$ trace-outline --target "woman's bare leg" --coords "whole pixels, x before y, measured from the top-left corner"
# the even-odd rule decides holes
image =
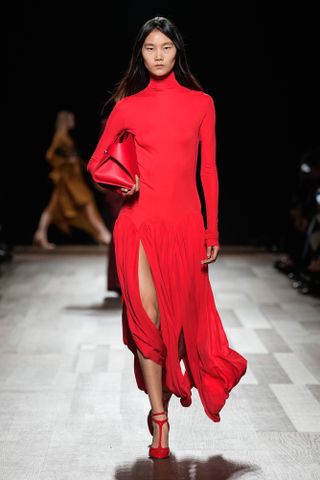
[[[47,233],[52,220],[52,212],[56,206],[58,199],[57,194],[58,193],[54,192],[51,197],[49,204],[41,214],[38,226],[33,238],[34,243],[38,244],[38,245],[47,250],[51,250],[55,248],[55,244],[48,242]]]
[[[144,309],[158,329],[160,325],[160,316],[156,292],[151,270],[142,243],[140,242],[138,267],[139,285],[141,299]],[[160,412],[164,410],[162,398],[162,366],[143,356],[138,348],[137,352],[148,394],[151,407],[154,412]],[[165,423],[162,430],[162,447],[168,446],[168,425]],[[158,445],[159,431],[159,425],[154,422],[154,432],[152,446],[156,447]],[[155,416],[159,420],[166,419],[166,414]]]
[[[97,214],[93,204],[91,203],[87,203],[84,208],[88,219],[91,224],[95,229],[96,230],[98,235],[97,236],[99,240],[107,245],[109,245],[111,241],[112,237],[112,236],[111,232],[107,229],[105,225],[100,219]]]

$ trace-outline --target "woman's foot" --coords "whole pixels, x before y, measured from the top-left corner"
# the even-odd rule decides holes
[[[41,232],[36,232],[33,238],[33,241],[34,245],[40,246],[42,249],[47,250],[54,250],[56,247],[57,246],[53,243],[48,242],[48,241],[45,234]]]
[[[106,245],[110,245],[112,239],[112,235],[110,231],[108,230],[102,230],[97,234],[97,238],[96,236],[98,242],[103,244]]]

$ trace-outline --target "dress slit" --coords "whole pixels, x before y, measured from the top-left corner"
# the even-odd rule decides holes
[[[137,281],[139,293],[139,302],[141,305],[141,307],[144,311],[145,315],[156,327],[159,331],[159,328],[158,328],[150,317],[145,308],[143,304],[141,293],[141,285],[139,271],[140,262],[141,260],[140,255],[140,251],[141,245],[145,255],[151,274],[152,280],[156,294],[158,306],[160,314],[160,321],[161,319],[161,313],[159,304],[158,295],[157,289],[155,284],[154,275],[151,267],[150,262],[148,257],[143,243],[140,237],[138,244],[138,251],[137,256],[138,260],[137,269]]]
[[[192,404],[192,387],[196,387],[207,415],[215,422],[220,422],[219,413],[229,395],[230,390],[237,384],[243,374],[246,364],[242,356],[230,348],[214,299],[210,285],[207,266],[201,266],[200,260],[205,257],[206,250],[202,240],[203,233],[200,215],[191,213],[175,224],[155,216],[137,225],[127,213],[120,213],[113,231],[116,248],[116,260],[119,279],[123,297],[123,341],[134,354],[134,371],[138,388],[148,394],[141,367],[137,349],[146,357],[162,366],[162,387],[179,397],[182,406],[187,407]],[[140,242],[142,243],[154,282],[160,316],[160,324],[159,329],[149,316],[143,306],[139,284],[139,254]],[[182,333],[185,346],[185,354],[182,359],[186,369],[183,373],[179,357],[179,338]]]
[[[130,221],[127,226],[130,240],[130,245],[124,245],[124,252],[120,254],[126,256],[124,261],[119,261],[119,248],[116,252],[118,274],[122,292],[122,302],[123,306],[122,311],[123,340],[134,355],[134,370],[138,388],[148,393],[145,383],[138,355],[137,348],[141,352],[144,357],[152,360],[163,367],[165,367],[165,362],[166,348],[161,335],[161,331],[152,320],[143,306],[139,283],[139,251],[141,243],[145,253],[153,279],[154,286],[156,293],[160,315],[160,319],[163,318],[160,299],[159,298],[160,294],[152,259],[152,254],[145,245],[143,232],[139,229]],[[116,237],[117,230],[116,225],[113,232]]]

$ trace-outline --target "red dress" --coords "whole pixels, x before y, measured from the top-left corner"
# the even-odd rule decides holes
[[[173,69],[167,76],[162,78],[151,76],[148,85],[137,93],[126,97],[116,103],[106,123],[105,128],[88,165],[88,169],[92,171],[103,154],[103,150],[114,141],[119,131],[125,128],[134,134],[140,173],[140,190],[125,200],[113,230],[118,275],[123,296],[122,321],[123,342],[134,353],[134,372],[138,388],[147,392],[137,353],[137,347],[146,357],[163,366],[163,385],[181,399],[181,404],[186,407],[192,404],[192,387],[196,387],[206,414],[215,422],[220,422],[220,412],[231,390],[246,372],[247,361],[241,354],[230,348],[215,302],[208,274],[208,265],[199,262],[206,257],[206,245],[218,245],[218,179],[216,165],[215,110],[213,98],[209,94],[184,87],[177,80]],[[140,240],[144,247],[154,279],[160,314],[160,329],[156,327],[142,305],[138,281],[138,257]],[[196,170],[199,140],[201,144],[201,178],[206,203],[207,225],[205,229],[196,182]],[[183,373],[179,359],[178,346],[181,330],[183,330],[186,352],[183,362],[185,368]]]

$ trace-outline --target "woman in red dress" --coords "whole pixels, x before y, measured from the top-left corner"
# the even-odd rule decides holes
[[[151,458],[166,458],[170,453],[168,442],[169,427],[168,416],[168,402],[172,393],[180,398],[180,403],[187,408],[192,404],[192,387],[197,388],[205,412],[213,422],[220,422],[220,412],[231,390],[246,372],[247,361],[241,354],[230,348],[215,302],[208,274],[208,265],[216,260],[219,250],[218,213],[218,179],[216,162],[215,111],[214,99],[204,91],[189,69],[181,35],[174,24],[164,17],[155,17],[144,24],[137,36],[129,68],[112,98],[116,103],[106,123],[104,130],[88,164],[88,170],[92,173],[103,155],[104,150],[114,141],[121,130],[126,129],[134,134],[140,174],[132,188],[123,190],[125,200],[113,230],[117,266],[123,301],[122,317],[123,341],[134,355],[134,372],[138,388],[148,394],[151,407],[148,417],[149,429],[154,438],[148,452]],[[206,206],[206,229],[204,223],[196,182],[196,170],[199,142],[201,142],[201,176]],[[180,367],[183,360],[184,373]]]

